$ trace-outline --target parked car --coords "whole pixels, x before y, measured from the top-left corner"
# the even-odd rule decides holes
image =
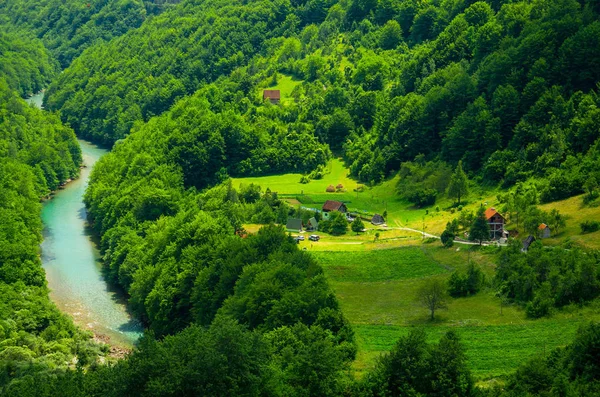
[[[305,236],[301,235],[297,236],[295,238],[300,241],[304,241],[305,240]]]
[[[310,235],[309,238],[310,241],[318,241],[320,240],[320,236],[313,234],[314,235]]]

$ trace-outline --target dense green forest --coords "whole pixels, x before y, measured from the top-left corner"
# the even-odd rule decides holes
[[[0,220],[0,320],[0,391],[13,380],[35,374],[50,374],[76,364],[76,357],[81,365],[99,353],[99,347],[91,343],[90,336],[75,327],[71,320],[59,311],[49,299],[45,276],[39,256],[42,227],[40,216],[40,197],[45,196],[61,182],[78,175],[81,156],[73,130],[62,125],[58,117],[30,107],[0,77]]]
[[[63,68],[67,66],[86,49],[101,41],[106,41],[119,36],[131,29],[139,27],[149,15],[160,12],[162,8],[160,3],[170,3],[136,0],[105,1],[95,0],[80,1],[72,0],[65,1],[55,0],[34,1],[30,0],[0,2],[0,26],[9,31],[17,33],[22,37],[27,36],[39,38]]]
[[[511,184],[533,177],[545,177],[540,190],[546,202],[583,192],[583,180],[598,170],[597,128],[598,100],[596,89],[600,34],[595,3],[571,0],[519,2],[369,2],[356,0],[346,5],[308,2],[253,2],[249,4],[223,3],[216,1],[188,2],[144,24],[142,28],[86,53],[58,78],[49,91],[48,104],[51,109],[61,109],[63,120],[71,124],[78,133],[108,143],[124,138],[134,124],[166,111],[178,100],[213,82],[215,97],[228,91],[227,99],[216,99],[215,111],[239,114],[245,122],[252,123],[262,106],[257,90],[288,74],[300,82],[277,119],[294,126],[301,123],[322,142],[343,153],[354,175],[367,182],[376,182],[400,169],[401,164],[420,155],[454,164],[461,160],[466,171],[483,182]],[[232,175],[271,172],[268,168],[226,170]]]
[[[12,396],[95,395],[444,396],[592,395],[600,392],[600,328],[593,324],[583,327],[570,345],[525,364],[499,387],[476,388],[458,334],[450,330],[436,343],[428,343],[424,331],[416,330],[404,337],[358,380],[347,369],[357,353],[356,337],[318,263],[279,226],[290,216],[307,218],[316,214],[287,206],[275,193],[253,185],[234,188],[229,177],[320,170],[334,154],[343,156],[353,176],[372,185],[400,172],[399,193],[419,205],[431,205],[463,169],[478,184],[508,187],[533,179],[542,201],[553,201],[584,192],[590,181],[600,181],[599,99],[600,63],[600,6],[596,0],[469,1],[320,0],[190,0],[174,5],[136,0],[77,2],[47,0],[43,2],[18,1],[0,5],[0,48],[0,119],[0,320],[0,391]],[[99,237],[107,279],[126,291],[132,311],[148,331],[129,357],[109,365],[97,365],[98,348],[51,304],[38,253],[41,231],[39,199],[76,174],[82,157],[73,133],[114,147],[94,168],[85,198],[90,223]],[[598,253],[548,250],[535,244],[526,257],[514,243],[500,253],[494,282],[505,297],[524,305],[530,318],[548,315],[555,307],[588,302],[600,294]],[[44,104],[57,114],[41,112],[26,105],[18,96],[39,90],[52,79]],[[280,106],[262,100],[262,89],[287,84]],[[243,223],[266,224],[255,235],[244,232]],[[67,69],[57,75],[56,63]]]
[[[40,40],[23,38],[19,35],[14,33],[6,33],[0,32],[0,59],[3,61],[0,64],[0,74],[8,84],[10,88],[17,91],[21,96],[36,93],[48,85],[57,73],[58,67]]]

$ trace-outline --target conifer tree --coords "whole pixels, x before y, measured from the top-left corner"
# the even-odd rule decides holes
[[[457,202],[460,206],[461,197],[465,197],[468,193],[468,179],[462,167],[462,161],[459,162],[451,178],[450,183],[448,187],[448,196],[457,199]]]

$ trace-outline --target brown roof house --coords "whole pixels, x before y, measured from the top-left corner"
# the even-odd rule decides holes
[[[544,223],[543,223],[539,225],[538,229],[538,233],[540,238],[547,238],[551,237],[551,230],[549,226]]]
[[[281,97],[280,90],[264,90],[263,93],[263,100],[267,100],[267,99],[273,104],[279,104],[280,102]]]
[[[504,231],[505,219],[495,208],[488,208],[485,212],[485,216],[490,228],[490,238],[495,239],[504,238],[508,236],[508,232]]]
[[[347,208],[345,204],[339,201],[327,200],[323,205],[322,209],[323,215],[323,219],[329,219],[329,213],[335,211],[341,212],[343,213],[347,213]]]

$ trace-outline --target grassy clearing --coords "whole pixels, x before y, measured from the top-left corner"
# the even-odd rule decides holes
[[[267,87],[264,87],[264,89],[276,90],[280,90],[281,96],[281,103],[285,105],[285,104],[293,102],[292,93],[296,86],[300,85],[302,82],[302,80],[295,80],[292,76],[281,74],[279,72],[276,85],[271,85]],[[259,94],[262,99],[262,88],[259,93]],[[270,83],[269,79],[267,84],[271,84]]]
[[[391,227],[408,227],[439,235],[444,229],[447,222],[459,215],[443,210],[452,206],[452,201],[442,197],[436,206],[430,208],[416,208],[410,203],[397,196],[395,187],[397,183],[398,177],[391,178],[374,187],[368,187],[359,183],[348,175],[348,171],[341,159],[331,159],[327,166],[327,172],[322,180],[313,180],[306,185],[299,182],[302,174],[296,173],[261,177],[233,178],[234,187],[244,184],[254,183],[260,185],[264,189],[269,188],[291,203],[295,204],[299,202],[306,207],[319,209],[326,200],[336,200],[345,202],[350,211],[355,211],[371,217],[375,212],[381,214],[387,210],[388,214],[387,224]],[[498,205],[494,192],[476,190],[471,195],[470,204],[465,205],[466,210],[475,210],[482,202],[490,206]],[[327,193],[326,188],[330,185],[336,185],[343,184],[345,192]],[[353,191],[359,186],[363,186],[364,191],[360,192]],[[436,212],[437,206],[440,210]]]
[[[397,280],[430,276],[448,271],[425,255],[421,249],[413,247],[392,250],[378,250],[358,252],[323,252],[314,254],[330,280],[345,282],[368,282]]]
[[[550,245],[557,245],[562,243],[568,239],[577,245],[583,246],[594,249],[600,249],[600,231],[586,234],[581,234],[580,223],[589,220],[600,220],[600,208],[585,206],[583,202],[584,195],[580,195],[572,198],[543,205],[539,207],[545,211],[549,211],[555,209],[568,216],[565,229],[559,231],[559,234],[552,238],[543,241]]]

